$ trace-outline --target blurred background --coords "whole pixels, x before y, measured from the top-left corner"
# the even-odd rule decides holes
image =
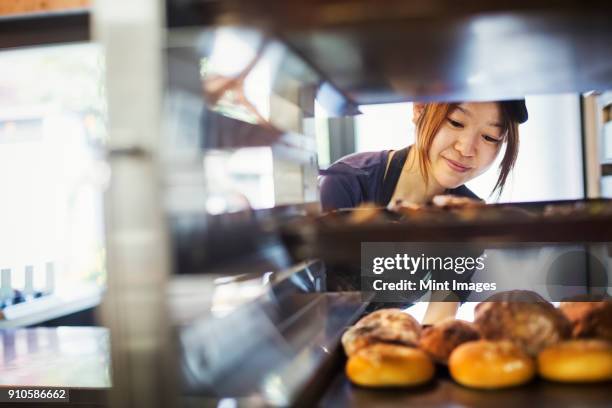
[[[320,234],[318,172],[349,153],[403,148],[413,143],[412,101],[488,100],[525,97],[530,120],[522,125],[518,160],[501,197],[491,196],[498,163],[467,186],[490,203],[521,203],[612,198],[612,74],[610,8],[605,2],[517,2],[471,2],[460,7],[453,1],[419,2],[390,1],[385,8],[369,0],[347,0],[294,2],[229,0],[131,1],[0,1],[0,360],[0,386],[65,386],[93,406],[190,406],[287,406],[299,401],[332,403],[343,388],[337,339],[346,327],[373,305],[363,299],[347,268],[312,254],[350,252],[351,232],[335,240]],[[609,222],[568,217],[566,224],[554,225],[548,237],[566,240],[543,248],[491,249],[496,261],[515,271],[507,280],[523,284],[532,267],[548,268],[560,254],[576,250],[611,271]],[[595,284],[586,260],[577,285],[588,290]],[[429,298],[409,306],[409,313],[423,321]],[[471,239],[482,243],[491,238],[478,225],[468,225]],[[474,304],[466,301],[457,316],[472,320]],[[566,394],[557,391],[541,395],[565,402]],[[573,232],[577,221],[585,221],[586,229]],[[610,294],[607,280],[598,288]]]

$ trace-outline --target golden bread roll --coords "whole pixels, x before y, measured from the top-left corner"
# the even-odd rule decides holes
[[[346,366],[346,374],[350,381],[357,385],[369,387],[394,387],[417,386],[428,382],[433,378],[435,371],[434,365],[430,358],[421,350],[415,348],[392,344],[380,343],[360,349],[348,359]]]
[[[494,389],[510,387],[524,384],[532,379],[536,371],[536,365],[533,359],[529,356],[517,345],[509,341],[497,341],[479,340],[461,344],[453,351],[449,359],[449,370],[454,380],[463,385],[469,387],[483,389]]]
[[[495,294],[485,302],[479,303],[475,309],[475,323],[483,338],[491,340],[510,340],[520,346],[529,354],[534,357],[545,347],[568,338],[570,334],[570,323],[564,315],[550,303],[535,293],[528,291],[512,291]]]
[[[420,340],[420,348],[426,352],[435,361],[442,364],[447,364],[449,356],[454,349],[461,344],[470,341],[478,340],[480,335],[475,325],[466,321],[450,318],[442,321],[432,326],[423,329]]]
[[[360,205],[352,210],[349,219],[349,223],[354,224],[361,224],[371,222],[380,217],[383,211],[383,208],[373,205],[375,204],[365,203]]]
[[[416,203],[401,199],[397,199],[395,202],[391,203],[387,206],[387,209],[400,212],[403,211],[409,212],[412,211],[425,211],[429,208],[425,205]]]
[[[603,340],[593,339],[579,339],[566,341],[548,347],[538,354],[538,369],[541,376],[549,380],[563,382],[574,382],[579,383],[608,381],[612,380],[612,343]]]
[[[432,202],[436,207],[445,208],[458,208],[462,209],[467,208],[481,208],[486,206],[486,202],[482,200],[462,196],[448,195],[437,195],[432,198]]]
[[[402,312],[400,309],[390,309],[380,309],[364,317],[353,326],[348,329],[342,336],[342,344],[347,355],[350,356],[363,347],[377,343],[390,343],[417,347],[421,331],[420,325],[410,314]]]
[[[418,204],[399,199],[388,205],[387,209],[397,214],[401,215],[401,219],[404,221],[424,223],[434,223],[449,219],[449,213],[445,210],[424,204]]]
[[[589,302],[562,302],[559,308],[569,320],[572,326],[572,333],[573,337],[582,338],[597,338],[612,341],[612,301],[608,300],[607,301]]]

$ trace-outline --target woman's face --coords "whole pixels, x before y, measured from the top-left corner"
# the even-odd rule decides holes
[[[434,138],[429,153],[432,171],[432,175],[440,186],[447,189],[456,188],[486,171],[491,165],[499,152],[505,136],[502,132],[500,108],[498,104],[493,102],[483,102],[479,103],[461,103],[450,113]]]

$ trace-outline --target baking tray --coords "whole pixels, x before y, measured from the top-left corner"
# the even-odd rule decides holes
[[[320,400],[319,406],[324,407],[396,407],[400,406],[429,407],[494,407],[498,408],[513,407],[612,407],[611,382],[592,384],[568,384],[554,383],[539,379],[523,386],[499,390],[475,390],[464,387],[452,381],[446,367],[438,366],[436,377],[432,383],[417,388],[395,389],[369,389],[352,385],[341,368]]]
[[[492,246],[500,244],[532,242],[569,243],[612,242],[612,199],[591,199],[502,204],[491,205],[467,211],[448,211],[437,209],[426,210],[420,215],[416,212],[411,216],[401,216],[381,208],[380,215],[368,221],[352,222],[351,217],[363,209],[342,210],[315,217],[311,216],[298,219],[284,225],[282,232],[283,241],[295,259],[319,258],[333,264],[358,263],[362,242],[470,242]]]

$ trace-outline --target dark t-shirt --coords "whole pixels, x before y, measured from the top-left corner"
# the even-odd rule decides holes
[[[401,170],[401,166],[390,166],[387,171],[387,164],[390,150],[375,152],[364,152],[352,154],[344,157],[331,165],[328,169],[320,171],[320,186],[321,202],[324,212],[340,208],[351,208],[365,202],[371,202],[381,206],[387,206],[390,198],[383,190],[383,184],[385,180],[385,170],[387,173],[386,177],[399,178],[399,174],[394,174]],[[478,199],[476,195],[463,185],[453,189],[446,190],[448,194],[468,197]],[[396,151],[394,158],[404,150],[407,154],[409,148]]]
[[[381,206],[387,206],[392,196],[408,152],[409,147],[395,152],[388,167],[387,164],[390,151],[355,153],[340,159],[325,170],[320,171],[320,182],[321,202],[324,211],[330,211],[335,209],[355,207],[364,202],[371,202]],[[463,185],[453,189],[449,189],[445,193],[479,199],[473,192]],[[473,269],[461,275],[460,281],[469,282],[474,272]],[[465,301],[470,291],[454,291],[460,301]],[[359,273],[345,275],[358,279]],[[351,288],[358,287],[358,283],[353,282]],[[411,303],[401,303],[403,308]],[[333,273],[330,278],[339,279]],[[386,308],[390,305],[385,303]],[[395,306],[400,307],[399,303]]]

